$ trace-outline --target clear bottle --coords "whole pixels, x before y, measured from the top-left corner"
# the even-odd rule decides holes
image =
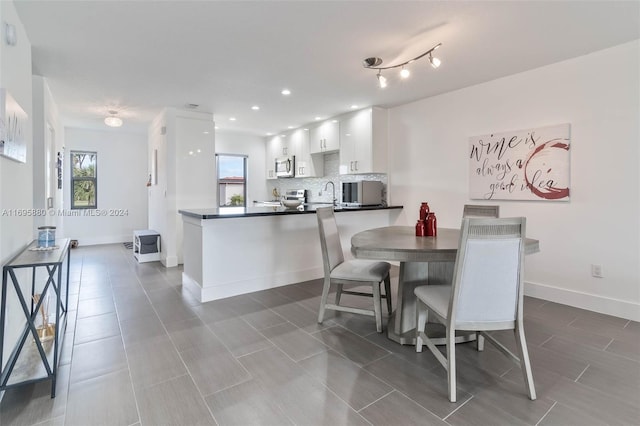
[[[437,220],[434,212],[429,212],[427,216],[427,218],[425,222],[425,235],[428,236],[433,236],[433,237],[437,236]]]

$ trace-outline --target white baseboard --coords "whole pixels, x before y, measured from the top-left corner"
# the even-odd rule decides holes
[[[183,272],[182,277],[182,284],[195,296],[199,299],[202,303],[234,296],[268,289],[301,282],[317,279],[323,276],[323,272],[322,268],[312,268],[312,269],[265,277],[260,277],[247,280],[225,283],[221,285],[202,285]]]
[[[640,321],[640,304],[571,290],[530,282],[525,282],[525,295],[550,301],[592,311],[636,321]]]
[[[67,238],[77,239],[79,246],[89,246],[107,244],[121,243],[128,242],[132,242],[132,235],[126,234],[128,235],[114,235],[102,236],[86,238],[76,238],[72,236]]]

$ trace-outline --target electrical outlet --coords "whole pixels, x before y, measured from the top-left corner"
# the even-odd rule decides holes
[[[603,276],[602,266],[600,265],[595,264],[591,264],[591,275],[594,277],[598,278],[602,278]]]

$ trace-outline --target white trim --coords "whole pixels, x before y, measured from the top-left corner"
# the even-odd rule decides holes
[[[210,284],[203,286],[184,272],[182,275],[182,284],[203,303],[206,302],[277,287],[297,283],[318,279],[323,277],[323,268],[312,268],[304,270],[295,271],[264,277],[253,278],[220,285],[212,285]]]
[[[525,295],[592,311],[632,320],[635,321],[640,321],[640,304],[617,299],[609,298],[596,295],[545,285],[539,283],[525,282]]]
[[[131,234],[123,234],[121,235],[115,235],[104,236],[85,238],[75,238],[72,236],[68,236],[68,238],[77,239],[79,246],[89,246],[107,244],[111,244],[129,242],[133,242]]]

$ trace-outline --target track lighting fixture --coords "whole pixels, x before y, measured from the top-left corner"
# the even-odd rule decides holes
[[[400,75],[403,79],[410,77],[410,70],[406,66],[415,61],[428,55],[430,64],[434,68],[438,68],[442,62],[438,58],[433,56],[433,52],[443,44],[439,43],[425,52],[411,59],[401,63],[384,67],[380,66],[384,61],[378,57],[371,57],[364,59],[363,64],[364,67],[370,69],[378,70],[377,79],[380,88],[385,88],[387,85],[387,79],[382,75],[382,71],[397,68],[401,68]]]

